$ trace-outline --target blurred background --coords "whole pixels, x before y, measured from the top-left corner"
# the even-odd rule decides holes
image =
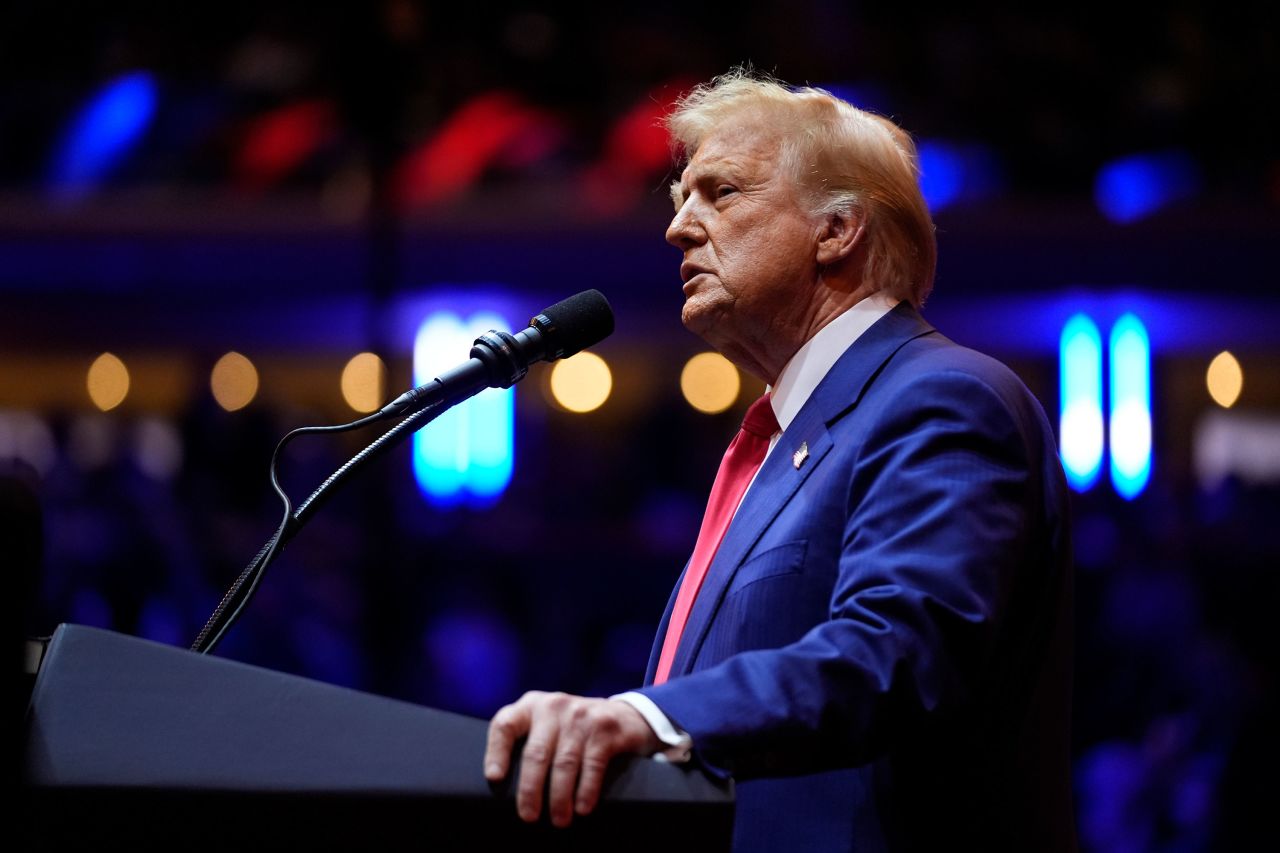
[[[831,91],[896,120],[916,136],[941,248],[936,290],[924,314],[948,336],[1006,360],[1037,394],[1056,427],[1075,497],[1078,644],[1074,733],[1078,822],[1087,851],[1190,851],[1264,847],[1277,794],[1278,643],[1272,626],[1280,567],[1280,171],[1277,16],[1192,1],[1094,17],[970,4],[933,15],[901,4],[758,2],[727,11],[674,2],[565,12],[549,4],[315,3],[54,4],[11,2],[0,40],[0,462],[4,563],[23,582],[23,633],[46,634],[66,620],[185,646],[280,518],[266,472],[274,442],[295,426],[347,422],[465,357],[475,330],[520,328],[545,305],[590,286],[606,292],[618,316],[615,336],[553,370],[539,365],[514,392],[488,391],[361,475],[284,551],[219,654],[329,682],[483,717],[532,687],[604,695],[639,683],[659,613],[693,542],[719,456],[760,383],[739,373],[680,327],[679,253],[662,242],[675,170],[659,121],[682,91],[740,62]],[[281,465],[295,504],[377,433],[300,438]]]

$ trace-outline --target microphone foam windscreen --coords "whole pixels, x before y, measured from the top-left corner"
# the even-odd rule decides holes
[[[547,340],[548,357],[553,358],[567,357],[601,341],[614,331],[614,316],[607,299],[598,290],[590,289],[571,296],[547,308],[531,320],[530,325],[538,328]]]

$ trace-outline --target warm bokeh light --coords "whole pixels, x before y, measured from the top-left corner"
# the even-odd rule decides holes
[[[607,400],[612,388],[611,372],[607,364],[601,357],[589,352],[582,352],[568,359],[558,362],[553,369],[550,378],[550,389],[557,403],[569,411],[584,413],[597,409]]]
[[[225,354],[217,362],[212,370],[210,384],[214,398],[223,409],[230,412],[244,408],[252,401],[257,392],[259,383],[257,370],[249,359],[240,353],[232,351]]]
[[[687,402],[698,411],[709,414],[714,414],[727,410],[737,399],[741,389],[741,379],[736,367],[719,353],[705,352],[692,357],[683,368],[680,379],[681,391]]]
[[[98,409],[105,412],[115,408],[122,403],[129,391],[130,380],[128,371],[122,360],[108,351],[98,356],[89,368],[87,379],[87,387],[90,398]]]
[[[1216,403],[1224,408],[1230,408],[1238,399],[1242,391],[1243,383],[1243,370],[1237,359],[1228,351],[1222,351],[1210,363],[1206,376],[1206,382],[1210,395]]]
[[[369,352],[362,352],[351,358],[343,369],[341,377],[341,392],[346,403],[354,410],[361,413],[368,413],[377,410],[383,404],[386,371],[385,364],[376,354]]]

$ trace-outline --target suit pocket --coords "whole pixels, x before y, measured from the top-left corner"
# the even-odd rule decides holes
[[[806,568],[807,540],[795,540],[770,548],[754,556],[739,567],[713,620],[694,666],[695,670],[713,665],[734,654],[752,649],[778,648],[795,641],[826,615],[829,591],[812,582],[816,579]]]
[[[782,575],[798,574],[803,571],[805,554],[807,549],[807,540],[795,540],[771,548],[756,555],[743,564],[735,573],[726,594],[731,595],[757,582]]]

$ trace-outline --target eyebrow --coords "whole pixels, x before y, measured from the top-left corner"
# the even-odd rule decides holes
[[[715,178],[724,170],[719,161],[714,161],[709,168],[705,163],[700,169],[695,169],[692,163],[686,165],[679,178],[671,183],[669,192],[673,203],[678,211],[688,197],[688,193],[684,188],[684,183],[687,178],[690,183],[695,185],[710,178]],[[690,169],[694,170],[691,177]]]
[[[692,163],[687,164],[679,179],[672,182],[669,189],[670,195],[677,212],[688,198],[688,193],[684,188],[685,180],[694,186],[707,181],[727,180],[739,184],[744,178],[741,159],[730,155],[722,155],[701,163],[696,166]]]
[[[677,211],[680,209],[687,197],[679,179],[671,182],[669,189],[670,197]]]

